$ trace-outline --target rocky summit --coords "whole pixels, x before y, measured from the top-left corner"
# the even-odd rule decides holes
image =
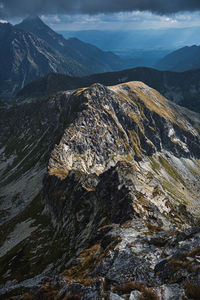
[[[61,92],[55,96],[19,104],[14,107],[4,106],[0,107],[9,122],[1,122],[1,132],[9,132],[7,141],[0,135],[2,160],[0,161],[1,167],[0,207],[1,211],[0,266],[0,294],[3,299],[108,299],[113,300],[132,299],[199,299],[200,291],[200,168],[200,115],[178,106],[165,98],[158,92],[141,82],[130,82],[109,87],[98,84],[72,91]],[[26,120],[21,118],[26,111]],[[16,127],[19,121],[22,126]]]

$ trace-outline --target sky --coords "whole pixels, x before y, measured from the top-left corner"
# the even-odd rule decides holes
[[[117,30],[148,29],[152,28],[157,29],[162,28],[185,27],[200,27],[200,0],[126,0],[0,0],[0,19],[6,19],[13,23],[16,23],[26,16],[33,14],[37,14],[49,25],[56,30],[73,30],[102,29]]]

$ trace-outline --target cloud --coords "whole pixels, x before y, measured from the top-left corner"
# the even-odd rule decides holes
[[[136,10],[145,11],[149,11],[160,14],[171,14],[179,12],[188,11],[200,11],[200,0],[175,0],[171,1],[163,0],[0,0],[0,16],[9,17],[16,17],[25,15],[30,14],[67,14],[71,13],[90,14],[108,13],[115,12],[132,11]]]
[[[187,12],[179,13],[171,15],[165,15],[155,14],[151,12],[141,11],[133,11],[129,12],[109,13],[106,14],[104,13],[96,15],[86,14],[67,14],[59,15],[59,22],[56,20],[55,15],[41,15],[42,20],[55,30],[59,31],[78,30],[76,31],[85,30],[127,30],[148,29],[175,28],[200,27],[200,12],[192,12],[194,13]],[[20,22],[18,19],[15,24]]]

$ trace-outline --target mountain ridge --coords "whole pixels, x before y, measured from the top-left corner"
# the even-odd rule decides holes
[[[0,294],[8,298],[14,296],[48,299],[53,296],[58,298],[73,297],[87,299],[102,299],[116,297],[124,299],[130,298],[131,293],[137,291],[141,297],[147,294],[157,299],[162,296],[164,300],[169,300],[171,296],[192,298],[188,296],[190,285],[195,292],[198,288],[199,222],[200,204],[199,200],[200,164],[200,119],[198,114],[181,107],[165,99],[160,93],[141,82],[130,82],[114,86],[106,87],[101,84],[94,84],[87,88],[64,92],[28,103],[21,103],[4,111],[3,117],[12,120],[8,125],[10,134],[7,145],[3,132],[8,129],[2,119],[0,135],[1,151],[4,158],[1,162],[4,172],[1,178],[1,210],[7,206],[0,229],[2,233],[0,240],[0,263],[2,264]],[[13,192],[8,185],[24,179],[24,173],[27,180],[25,191],[21,186],[11,197],[9,201],[5,197],[5,191]],[[37,177],[37,194],[26,199],[26,208],[20,201],[24,192],[31,187]],[[16,202],[23,212],[18,214],[12,209]],[[22,126],[14,126],[19,118]],[[14,108],[16,119],[12,119]],[[25,235],[19,233],[22,228]],[[21,117],[25,112],[26,118]],[[18,236],[17,240],[12,236]]]
[[[63,90],[74,89],[81,87],[86,87],[96,82],[102,83],[107,86],[134,80],[143,82],[159,91],[162,94],[168,99],[173,101],[189,109],[200,112],[200,106],[199,99],[200,87],[199,83],[200,77],[200,70],[189,71],[181,73],[166,71],[160,71],[153,69],[140,67],[121,71],[94,75],[78,78],[69,77],[59,74],[50,74],[36,81],[31,83],[21,91],[18,94],[18,98],[23,100],[23,99],[35,97],[58,92]]]
[[[187,46],[179,49],[169,54],[159,61],[155,66],[157,69],[164,70],[174,71],[179,72],[183,72],[188,70],[192,70],[199,69],[200,67],[200,46],[194,45],[192,46]]]

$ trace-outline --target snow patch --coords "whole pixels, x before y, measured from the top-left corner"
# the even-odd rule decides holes
[[[0,23],[4,24],[8,24],[8,21],[6,20],[0,19]]]

